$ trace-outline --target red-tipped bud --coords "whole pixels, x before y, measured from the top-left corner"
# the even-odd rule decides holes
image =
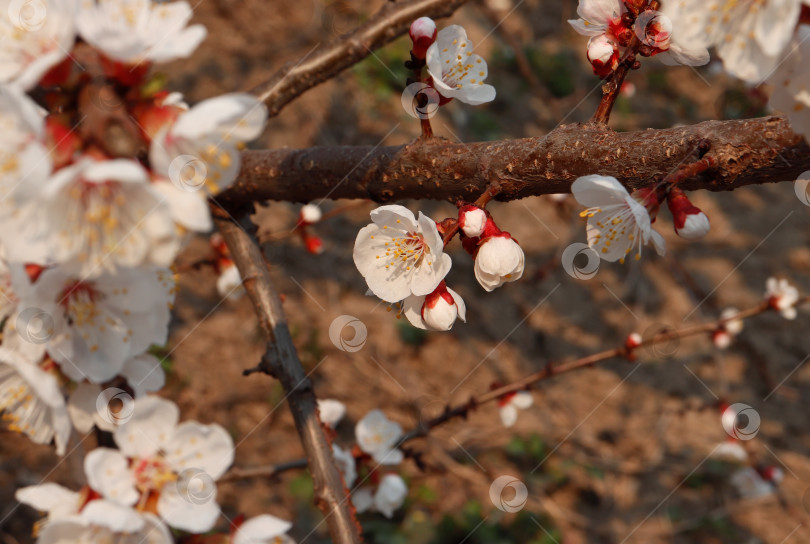
[[[635,361],[636,357],[635,349],[641,345],[642,341],[642,336],[638,333],[633,333],[629,334],[625,341],[624,347],[626,351],[625,356],[629,361]]]
[[[144,138],[150,141],[167,125],[171,124],[184,110],[178,106],[170,105],[161,106],[157,105],[147,104],[137,106],[133,112]]]
[[[466,309],[463,301],[458,294],[447,289],[444,279],[433,292],[426,296],[421,309],[421,315],[422,319],[429,329],[433,330],[442,331],[450,330],[455,322],[457,318],[466,319]]]
[[[708,217],[698,208],[691,203],[683,191],[676,187],[672,187],[667,200],[668,206],[673,217],[675,232],[681,237],[688,240],[693,240],[702,238],[710,231],[710,223]]]
[[[308,252],[314,254],[319,254],[323,252],[323,243],[321,239],[315,236],[309,235],[305,239],[305,245]]]
[[[409,33],[413,43],[413,47],[412,51],[414,56],[418,59],[425,59],[428,48],[433,44],[436,39],[438,30],[434,21],[428,17],[420,17],[412,23]]]
[[[618,67],[619,59],[619,52],[618,45],[604,34],[590,38],[588,43],[587,52],[587,57],[593,68],[594,74],[604,79],[608,76]]]
[[[466,236],[474,238],[479,237],[484,233],[488,218],[486,211],[474,205],[464,205],[459,210],[458,222],[459,227]]]

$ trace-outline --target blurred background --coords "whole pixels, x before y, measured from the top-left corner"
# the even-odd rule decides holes
[[[360,515],[368,543],[789,543],[810,542],[810,445],[807,311],[791,322],[770,314],[752,318],[728,350],[718,350],[707,335],[640,351],[637,362],[614,361],[543,382],[533,389],[534,403],[510,430],[501,425],[496,405],[486,406],[407,445],[424,462],[422,470],[410,459],[395,469],[410,485],[407,503],[390,521],[375,513]],[[768,276],[786,277],[804,294],[810,292],[810,212],[788,183],[690,195],[710,217],[713,229],[706,239],[691,244],[677,238],[665,210],[653,226],[667,239],[667,257],[646,250],[641,262],[603,263],[592,280],[575,280],[560,267],[560,254],[571,243],[585,241],[584,223],[572,198],[558,202],[547,196],[489,206],[496,221],[523,245],[527,261],[523,279],[488,294],[475,281],[472,261],[456,241],[448,249],[455,262],[447,283],[467,301],[467,322],[446,333],[425,333],[398,319],[366,291],[351,257],[355,234],[367,221],[373,203],[323,202],[322,209],[342,211],[312,229],[324,242],[324,253],[313,256],[291,232],[300,207],[277,202],[259,210],[256,218],[299,352],[321,398],[337,398],[349,407],[338,429],[338,443],[352,445],[354,422],[376,407],[407,429],[454,404],[543,368],[550,361],[562,361],[620,345],[630,332],[648,334],[714,319],[728,306],[746,308],[761,301]],[[573,0],[474,1],[438,25],[463,24],[478,52],[487,59],[497,100],[480,108],[452,102],[433,119],[434,133],[453,142],[542,136],[560,123],[587,122],[598,104],[600,83],[584,57],[586,38],[576,35],[565,21],[576,16]],[[165,394],[179,401],[184,418],[219,423],[231,431],[237,445],[235,467],[253,467],[296,459],[303,454],[279,384],[265,376],[242,377],[241,370],[257,365],[264,343],[248,300],[220,301],[213,269],[183,271],[169,345],[156,350],[168,374]],[[195,21],[206,25],[210,34],[192,59],[165,66],[170,88],[183,91],[191,103],[222,93],[252,89],[288,61],[297,62],[318,46],[354,28],[377,10],[384,1],[265,0],[203,0],[195,6]],[[419,125],[400,106],[410,42],[405,36],[287,106],[252,147],[406,144],[419,134]],[[611,126],[620,131],[765,115],[765,95],[723,74],[719,63],[699,68],[669,68],[645,58],[642,69],[632,74],[614,109]],[[15,506],[14,489],[46,479],[76,487],[83,453],[95,444],[92,435],[65,460],[5,430],[0,431],[0,536],[6,544],[30,542],[36,512]],[[293,521],[292,537],[311,544],[330,541],[312,500],[311,479],[303,469],[272,478],[222,482],[218,499],[227,518],[268,513]],[[752,464],[782,470],[782,483],[755,495],[731,485],[741,466],[709,455],[729,438],[721,424],[722,402],[750,404],[762,419],[757,435],[744,443]],[[528,502],[518,513],[502,513],[489,499],[490,484],[501,475],[512,475],[527,485]],[[367,326],[368,338],[360,351],[342,352],[328,338],[329,325],[340,315],[353,315]],[[456,214],[453,206],[444,202],[402,202],[439,220]],[[180,257],[181,266],[208,256],[208,240],[199,237]]]

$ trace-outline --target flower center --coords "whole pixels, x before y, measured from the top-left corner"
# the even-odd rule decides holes
[[[145,494],[152,492],[159,493],[164,486],[168,483],[176,480],[177,476],[165,461],[162,456],[157,456],[150,458],[140,458],[132,460],[132,472],[135,478],[135,484],[138,490]]]
[[[390,242],[384,244],[385,255],[377,255],[377,259],[382,258],[386,263],[385,268],[396,267],[405,267],[405,270],[410,271],[412,266],[416,267],[420,265],[424,256],[430,254],[430,250],[421,233],[405,232],[402,236],[392,237]],[[428,261],[428,266],[432,265],[432,262]]]

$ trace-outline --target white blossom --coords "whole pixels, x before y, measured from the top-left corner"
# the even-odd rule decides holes
[[[767,479],[755,469],[751,467],[743,467],[731,475],[730,482],[732,485],[742,497],[750,499],[761,497],[775,493],[777,484],[781,482],[783,475],[781,469],[771,467],[771,478]]]
[[[778,310],[785,319],[792,320],[796,318],[797,312],[795,305],[799,298],[799,293],[797,288],[789,284],[788,280],[771,277],[767,279],[765,297],[774,309]]]
[[[800,25],[797,31],[793,42],[790,46],[787,58],[782,62],[771,76],[768,81],[773,87],[769,105],[773,108],[782,112],[786,115],[792,128],[795,132],[804,136],[806,140],[810,142],[810,70],[806,69],[810,61],[810,25]]]
[[[41,484],[19,488],[15,493],[16,500],[33,508],[40,512],[46,513],[48,521],[71,516],[77,514],[84,501],[80,493],[71,490],[55,483],[46,482]]]
[[[15,0],[0,0],[0,83],[7,83],[17,85],[26,90],[32,89],[50,69],[66,59],[75,42],[76,33],[74,23],[77,0],[38,0],[34,2]]]
[[[286,534],[292,526],[291,523],[271,515],[263,514],[247,520],[238,527],[233,536],[231,542],[233,544],[294,544],[294,541]]]
[[[371,510],[379,512],[389,519],[393,517],[394,512],[401,507],[407,497],[407,486],[403,479],[398,475],[394,474],[386,474],[381,479],[376,489],[373,493],[370,488],[366,487],[360,489],[354,492],[352,496],[352,501],[355,507],[358,512],[363,512]]]
[[[580,0],[577,9],[577,13],[579,19],[567,21],[577,33],[586,36],[597,36],[602,34],[611,33],[611,28],[620,25],[622,14],[627,10],[621,0]]]
[[[403,452],[395,447],[402,435],[402,428],[399,424],[388,419],[382,411],[375,409],[366,414],[355,426],[355,436],[360,449],[371,456],[378,463],[385,465],[395,465],[401,463],[404,457]]]
[[[52,164],[46,148],[41,141],[44,136],[44,120],[36,104],[19,89],[0,84],[0,214],[6,216],[15,210],[22,204],[37,196],[42,183],[47,179],[51,172]]]
[[[332,428],[335,428],[345,415],[346,411],[346,405],[339,401],[334,399],[318,399],[317,403],[320,414],[320,418],[322,422]]]
[[[267,117],[267,109],[256,97],[245,93],[232,93],[202,101],[187,111],[180,113],[174,121],[163,126],[151,141],[149,155],[151,168],[159,175],[171,181],[178,191],[193,194],[203,199],[210,195],[215,195],[232,184],[240,169],[240,147],[246,142],[257,138],[263,130]]]
[[[103,500],[93,500],[88,503],[79,514],[50,521],[44,524],[36,544],[80,544],[110,542],[118,544],[172,544],[174,540],[168,528],[156,517],[149,513],[143,513]]]
[[[104,274],[95,278],[84,279],[61,268],[54,268],[43,271],[35,283],[14,287],[20,298],[20,308],[39,311],[51,328],[41,339],[26,340],[27,331],[17,329],[17,335],[22,337],[22,343],[43,347],[59,365],[62,372],[77,383],[85,379],[93,383],[102,383],[121,373],[127,360],[144,352],[153,344],[162,345],[166,343],[170,315],[169,306],[174,300],[175,285],[173,275],[166,269],[121,269],[112,274]],[[21,320],[12,318],[15,323],[23,324]]]
[[[579,177],[572,185],[572,192],[579,203],[589,208],[579,215],[588,217],[587,228],[588,245],[597,252],[603,260],[624,262],[624,257],[637,247],[638,251],[636,258],[640,258],[642,245],[651,241],[659,255],[665,254],[665,243],[663,237],[651,228],[651,215],[648,207],[657,208],[657,201],[650,202],[656,198],[651,195],[641,202],[628,193],[624,186],[612,177],[596,175]]]
[[[726,70],[733,75],[751,83],[760,84],[779,63],[781,55],[791,38],[798,19],[801,0],[741,0],[733,2],[722,0],[678,0],[663,3],[663,13],[670,17],[678,30],[680,43],[688,43],[692,47],[706,47],[715,46]]]
[[[57,455],[64,455],[72,430],[63,392],[61,390],[54,363],[50,361],[31,360],[22,354],[3,346],[0,350],[0,409],[3,413],[2,419],[10,430],[26,434],[34,443],[45,444],[55,441]]]
[[[393,303],[401,301],[410,295],[428,295],[439,285],[451,268],[451,258],[443,252],[443,242],[434,221],[420,212],[418,221],[407,208],[397,205],[386,205],[373,210],[370,215],[373,223],[360,230],[356,239],[353,253],[354,263],[367,282],[369,289],[382,300]]]
[[[74,427],[81,433],[88,433],[94,426],[105,431],[112,432],[118,424],[125,422],[131,414],[133,398],[139,398],[150,392],[155,392],[161,389],[165,383],[165,373],[159,360],[150,354],[142,354],[127,360],[120,373],[134,393],[133,397],[124,391],[116,388],[104,390],[100,385],[82,381],[70,394],[67,407]],[[117,410],[110,404],[114,402],[121,403]]]
[[[150,61],[162,63],[190,56],[206,36],[206,29],[201,25],[187,26],[193,13],[191,5],[186,1],[168,2],[154,2],[150,0],[81,0],[81,7],[76,18],[77,27],[81,37],[108,57],[126,64],[137,64]]]
[[[230,260],[225,267],[221,267],[216,284],[218,295],[233,301],[237,300],[243,296],[245,291],[242,285],[243,281],[236,265]]]
[[[522,277],[524,270],[524,254],[518,243],[507,233],[502,233],[484,239],[480,244],[475,258],[474,269],[475,276],[479,283],[486,291],[490,292],[507,282],[516,281]]]
[[[455,98],[470,105],[477,105],[495,100],[496,92],[494,87],[484,82],[488,74],[488,68],[485,60],[473,52],[473,45],[467,37],[465,29],[458,25],[452,25],[439,31],[436,41],[427,49],[426,58],[428,72],[433,80],[433,85],[440,95],[447,99]]]
[[[131,418],[115,429],[113,436],[119,450],[100,448],[92,451],[85,459],[85,470],[89,485],[106,499],[125,506],[135,505],[142,495],[158,494],[156,509],[161,518],[172,527],[193,533],[203,533],[212,528],[219,514],[215,482],[232,463],[234,452],[233,442],[229,434],[219,425],[203,425],[194,421],[185,422],[178,425],[179,411],[175,403],[156,397],[149,396],[136,400]]]
[[[500,418],[502,423],[506,428],[511,427],[516,423],[518,415],[518,410],[524,410],[530,407],[533,403],[533,398],[530,392],[526,391],[518,391],[505,397],[500,403]]]
[[[175,229],[163,198],[151,188],[147,171],[135,161],[122,159],[99,161],[85,158],[72,165],[61,169],[39,187],[40,193],[7,219],[0,234],[9,260],[24,262],[75,264],[82,275],[98,275],[117,266],[132,267],[148,264],[169,266],[180,248]]]

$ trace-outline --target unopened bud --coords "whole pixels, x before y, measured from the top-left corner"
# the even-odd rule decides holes
[[[479,237],[484,231],[487,221],[487,215],[485,211],[473,205],[467,205],[459,209],[459,227],[467,237]]]
[[[420,17],[411,24],[409,34],[413,42],[413,47],[412,51],[414,56],[419,59],[425,59],[427,50],[434,42],[437,36],[437,27],[434,21],[428,17]]]
[[[683,191],[674,186],[671,190],[667,199],[668,206],[673,217],[673,221],[676,233],[681,237],[688,240],[694,240],[702,238],[708,234],[710,227],[710,223],[708,217],[698,208],[691,203]]]
[[[587,57],[593,68],[594,73],[601,78],[605,78],[618,67],[619,57],[619,50],[617,44],[603,34],[591,38],[588,43],[587,50]]]

